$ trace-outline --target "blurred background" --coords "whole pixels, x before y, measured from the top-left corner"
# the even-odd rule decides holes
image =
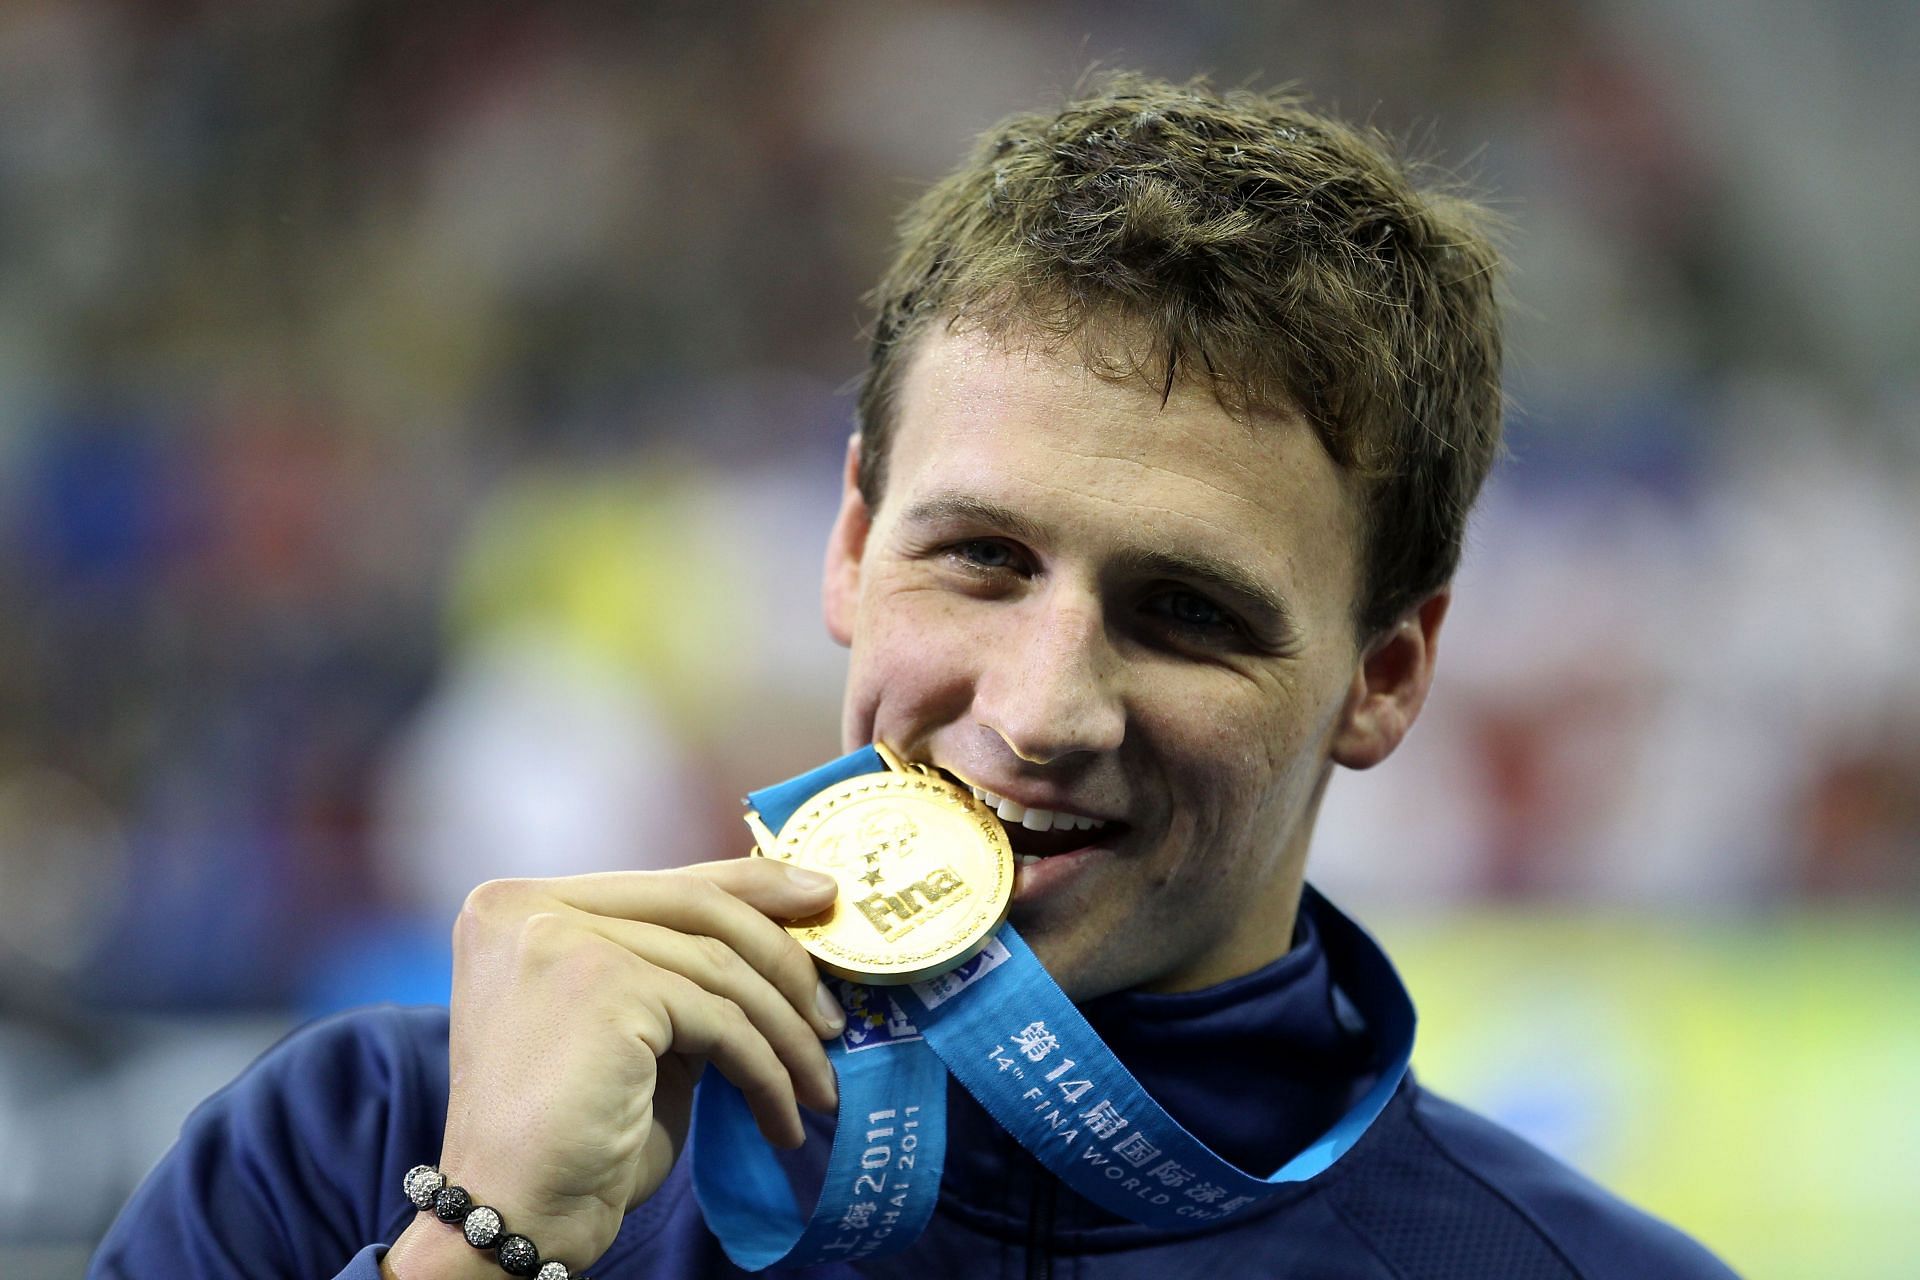
[[[0,1152],[0,1249],[10,1277],[79,1275],[90,1246],[193,1104],[300,1019],[368,999],[444,999],[447,925],[468,887],[486,877],[653,865],[743,850],[737,796],[835,751],[841,658],[816,622],[818,554],[833,508],[870,286],[899,208],[1001,114],[1056,102],[1094,64],[1301,86],[1473,179],[1513,221],[1512,451],[1478,517],[1430,710],[1390,767],[1335,782],[1314,857],[1318,882],[1385,935],[1424,1008],[1419,1070],[1702,1238],[1751,1277],[1920,1275],[1920,1068],[1920,663],[1920,384],[1918,7],[1889,0],[1723,7],[1705,0],[1148,3],[403,3],[397,0],[7,0],[0,8]]]

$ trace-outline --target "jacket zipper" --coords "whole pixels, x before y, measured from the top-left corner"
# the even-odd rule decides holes
[[[1051,1280],[1053,1272],[1050,1244],[1055,1215],[1058,1183],[1053,1177],[1042,1171],[1036,1179],[1027,1243],[1026,1280]]]

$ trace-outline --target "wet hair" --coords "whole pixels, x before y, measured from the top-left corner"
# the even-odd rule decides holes
[[[1363,583],[1354,618],[1363,639],[1382,633],[1455,573],[1469,510],[1501,446],[1500,328],[1496,289],[1499,264],[1488,213],[1405,159],[1383,134],[1318,115],[1290,92],[1214,91],[1202,81],[1179,85],[1124,73],[1107,75],[1055,113],[1015,115],[986,133],[962,167],[924,193],[900,219],[898,252],[873,296],[877,309],[869,366],[860,386],[858,486],[871,508],[882,501],[896,398],[917,340],[935,323],[1081,346],[1081,358],[1104,377],[1141,378],[1165,399],[1180,378],[1203,383],[1235,416],[1301,412],[1356,488],[1362,515]]]

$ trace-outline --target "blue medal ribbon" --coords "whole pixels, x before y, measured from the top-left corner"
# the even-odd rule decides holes
[[[1416,1019],[1411,1001],[1378,945],[1309,887],[1304,890],[1335,969],[1383,996],[1370,1030],[1392,1052],[1369,1091],[1329,1129],[1265,1178],[1246,1173],[1217,1155],[1159,1106],[1105,1045],[1014,930],[1005,924],[983,952],[948,973],[911,986],[885,989],[836,983],[849,1026],[826,1050],[839,1079],[838,1124],[816,1206],[803,1217],[786,1174],[758,1132],[743,1096],[711,1069],[697,1085],[691,1154],[694,1188],[706,1220],[732,1261],[746,1270],[849,1261],[903,1251],[920,1235],[937,1202],[945,1145],[945,1080],[949,1071],[1000,1125],[1049,1170],[1086,1199],[1122,1217],[1161,1229],[1198,1228],[1248,1214],[1284,1186],[1322,1173],[1359,1140],[1394,1095],[1410,1061]],[[870,746],[748,798],[775,832],[800,805],[827,785],[887,768]]]

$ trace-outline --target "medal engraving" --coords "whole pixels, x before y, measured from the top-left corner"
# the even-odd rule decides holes
[[[814,795],[773,837],[750,814],[762,855],[829,874],[839,882],[839,895],[827,912],[786,926],[827,972],[862,984],[895,985],[923,980],[957,966],[978,953],[1007,916],[1015,866],[1001,822],[964,788],[920,767],[903,767],[890,760],[895,771],[865,775],[835,784]]]

